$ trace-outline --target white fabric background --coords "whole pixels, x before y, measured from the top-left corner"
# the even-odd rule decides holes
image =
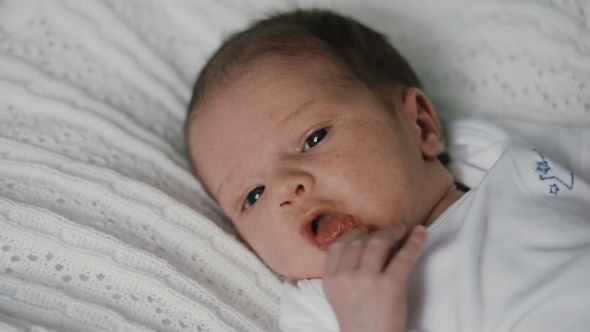
[[[317,6],[348,14],[385,33],[413,66],[445,121],[468,115],[522,119],[539,122],[590,125],[590,2],[585,0],[542,0],[468,1],[464,0],[328,1],[62,0],[0,0],[0,331],[151,331],[276,331],[280,281],[240,242],[190,173],[181,129],[192,85],[201,66],[229,32],[245,27],[250,21],[280,9]]]

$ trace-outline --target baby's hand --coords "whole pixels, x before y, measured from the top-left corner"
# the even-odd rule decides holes
[[[387,228],[370,233],[364,228],[358,228],[346,234],[333,244],[328,254],[324,269],[323,282],[324,291],[337,316],[341,331],[405,331],[407,306],[406,293],[406,281],[426,242],[427,233],[423,225],[414,228],[401,248],[397,249],[406,234],[406,227],[402,225],[393,225]]]

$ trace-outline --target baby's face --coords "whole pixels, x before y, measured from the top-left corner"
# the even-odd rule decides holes
[[[419,126],[401,110],[397,116],[387,112],[375,97],[363,88],[330,88],[321,81],[322,65],[310,63],[300,66],[288,66],[276,61],[266,61],[246,78],[230,84],[216,95],[199,113],[188,132],[191,151],[200,179],[234,223],[238,231],[260,257],[276,272],[295,278],[321,277],[327,251],[333,241],[350,230],[363,225],[374,230],[395,223],[404,223],[409,226],[423,223],[432,206],[421,189],[428,187],[428,170],[422,152],[422,141]]]

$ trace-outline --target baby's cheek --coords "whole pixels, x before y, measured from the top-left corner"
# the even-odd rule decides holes
[[[369,197],[373,195],[379,182],[383,180],[380,173],[375,171],[379,169],[379,165],[375,165],[367,156],[361,155],[358,156],[353,155],[341,159],[341,166],[342,172],[341,176],[343,182],[348,184],[353,193],[356,193],[355,196],[365,197]]]

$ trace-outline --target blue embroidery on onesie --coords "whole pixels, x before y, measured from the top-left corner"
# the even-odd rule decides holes
[[[549,193],[557,196],[561,188],[558,184],[562,185],[566,188],[571,191],[574,185],[574,173],[570,171],[570,184],[568,184],[557,176],[548,173],[552,173],[553,168],[549,166],[549,164],[544,155],[535,149],[534,151],[538,153],[542,160],[536,163],[536,172],[539,173],[539,179],[542,181],[554,181],[549,186]]]

